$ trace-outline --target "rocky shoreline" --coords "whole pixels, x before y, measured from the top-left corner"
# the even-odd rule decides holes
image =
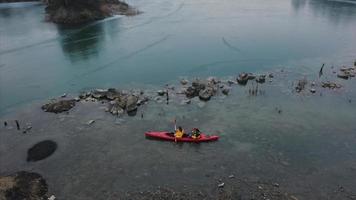
[[[264,93],[258,86],[268,82],[273,82],[274,78],[274,73],[255,74],[242,72],[235,79],[225,80],[220,80],[215,77],[210,77],[206,79],[197,78],[190,81],[186,79],[180,80],[180,86],[171,85],[167,85],[162,89],[155,91],[137,89],[129,90],[120,90],[115,88],[103,89],[96,89],[86,92],[82,92],[79,96],[69,99],[65,93],[58,99],[53,99],[48,103],[44,104],[41,109],[47,112],[58,113],[67,112],[75,106],[79,102],[100,102],[107,105],[105,111],[117,116],[122,116],[126,113],[131,116],[136,114],[139,107],[146,104],[150,101],[169,104],[171,102],[177,102],[182,105],[191,103],[191,99],[198,98],[202,103],[208,101],[215,96],[228,96],[233,86],[246,86],[249,81],[253,81],[252,86],[248,88],[248,94],[252,96],[256,96]],[[338,89],[344,87],[334,81],[308,80],[304,78],[296,81],[292,92],[301,93],[308,93],[313,94],[322,88],[331,89]],[[334,69],[333,74],[337,74],[337,78],[345,79],[346,75],[348,80],[356,76],[356,62],[353,67],[340,66],[338,74]],[[342,78],[340,74],[344,75]]]

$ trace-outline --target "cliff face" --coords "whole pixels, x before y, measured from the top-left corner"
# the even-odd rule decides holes
[[[71,24],[76,24],[105,18],[116,14],[129,15],[134,15],[139,13],[127,4],[118,0],[47,0],[47,6],[46,11],[47,15],[47,19],[56,23]]]

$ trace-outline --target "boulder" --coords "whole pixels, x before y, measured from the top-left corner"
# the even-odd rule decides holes
[[[259,75],[258,77],[257,75],[256,82],[259,83],[265,83],[266,77],[266,75]]]
[[[126,107],[127,112],[131,112],[137,110],[137,107],[138,97],[133,95],[129,95],[127,98]]]
[[[121,96],[120,91],[119,93],[116,89],[112,88],[109,88],[105,95],[107,99],[112,100],[113,100],[120,97]]]
[[[118,101],[115,101],[113,105],[112,103],[109,108],[109,112],[114,115],[119,115],[124,113],[124,112],[123,108],[119,105]]]
[[[104,89],[96,89],[91,92],[91,96],[96,99],[101,99],[106,98],[106,93],[107,95],[108,90]]]
[[[190,86],[185,90],[185,94],[187,98],[194,98],[194,97],[199,95],[199,90],[192,86]]]
[[[198,80],[193,81],[192,83],[192,87],[196,88],[194,89],[197,90],[199,92],[201,90],[205,89],[206,85],[206,83],[204,83],[204,82],[197,79]]]
[[[222,92],[224,95],[228,95],[230,91],[230,89],[226,87],[225,86],[222,90]]]
[[[347,79],[348,79],[350,75],[345,71],[340,71],[337,75],[338,78]]]
[[[257,77],[252,73],[248,73],[248,79],[251,80],[255,79]]]
[[[183,85],[185,85],[189,83],[189,81],[185,79],[183,79],[179,82]]]
[[[210,99],[214,94],[214,89],[210,87],[208,87],[204,89],[199,92],[199,98],[204,101],[206,101],[210,100]]]
[[[157,93],[159,96],[164,96],[167,92],[164,90],[158,90]]]
[[[246,73],[240,73],[237,78],[237,80],[238,84],[242,85],[246,85],[249,79],[249,75]]]
[[[48,103],[44,105],[40,108],[46,112],[48,112],[59,113],[64,112],[69,110],[75,106],[75,102],[77,102],[73,99],[69,100],[62,100],[55,102]]]

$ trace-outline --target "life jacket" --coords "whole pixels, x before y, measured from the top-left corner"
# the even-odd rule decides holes
[[[184,134],[184,130],[180,131],[178,128],[175,133],[175,137],[178,138],[182,138]]]

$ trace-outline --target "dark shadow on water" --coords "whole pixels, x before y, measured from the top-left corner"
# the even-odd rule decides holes
[[[338,24],[344,22],[351,22],[355,20],[356,18],[356,0],[291,0],[292,8],[293,6],[294,10],[298,12],[298,11],[303,9],[310,8],[315,15],[322,16],[327,18],[332,22],[336,24]]]
[[[70,61],[74,63],[80,61],[85,60],[89,60],[90,58],[98,56],[99,52],[103,45],[103,41],[105,36],[104,31],[102,24],[98,24],[90,26],[86,25],[82,25],[78,27],[58,25],[57,27],[59,35],[67,35],[59,40],[62,50],[66,57],[68,57]]]
[[[57,147],[57,143],[53,141],[49,140],[45,140],[36,144],[28,150],[28,154],[27,159],[28,162],[33,161],[37,161],[42,160],[48,157],[54,153],[56,151]]]

